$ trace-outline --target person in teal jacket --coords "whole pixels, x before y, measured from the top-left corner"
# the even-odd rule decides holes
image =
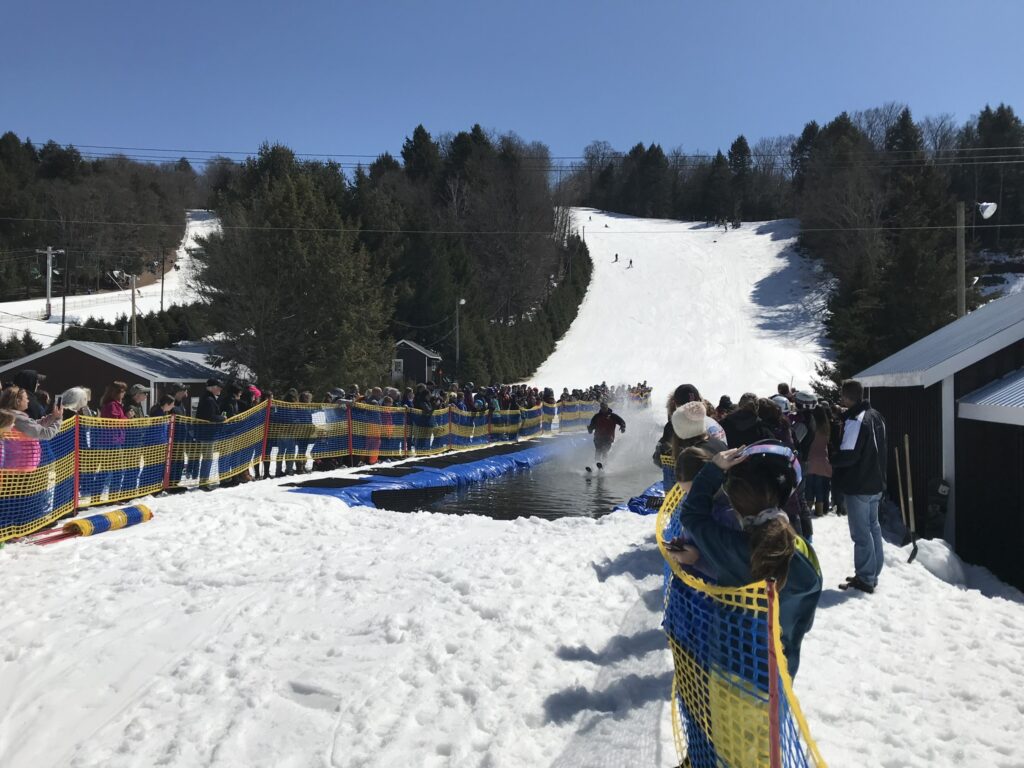
[[[720,452],[697,475],[681,507],[680,520],[704,559],[714,568],[720,585],[739,587],[764,579],[774,579],[779,596],[779,617],[782,643],[790,675],[795,677],[800,661],[800,649],[804,635],[811,628],[822,588],[821,572],[813,548],[794,532],[782,507],[799,483],[800,466],[792,449],[776,441],[763,441],[747,447]],[[722,486],[742,524],[740,531],[721,525],[713,518],[713,498]]]

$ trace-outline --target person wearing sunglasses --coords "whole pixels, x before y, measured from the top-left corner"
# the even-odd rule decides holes
[[[794,677],[799,667],[802,639],[812,625],[822,588],[821,572],[813,547],[795,532],[783,507],[802,479],[800,465],[793,449],[777,441],[762,441],[745,447],[718,452],[697,475],[681,506],[680,520],[700,554],[718,576],[718,583],[724,586],[741,586],[765,579],[773,579],[778,590],[781,636],[789,672]],[[741,524],[738,530],[720,524],[714,517],[714,497],[722,487]]]

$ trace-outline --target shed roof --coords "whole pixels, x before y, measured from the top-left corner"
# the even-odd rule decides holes
[[[396,346],[404,344],[417,351],[429,358],[438,360],[442,360],[442,356],[436,352],[430,350],[408,339],[403,339],[396,342]]]
[[[958,415],[963,418],[1024,426],[1024,367],[999,379],[959,399]]]
[[[68,347],[103,360],[149,381],[164,381],[201,382],[213,377],[223,377],[226,371],[209,363],[206,355],[167,349],[160,349],[71,340],[47,348],[0,367],[0,373],[30,367],[33,361]]]
[[[855,378],[867,387],[892,387],[929,386],[1024,338],[1024,292],[1000,298],[945,326],[857,374]]]

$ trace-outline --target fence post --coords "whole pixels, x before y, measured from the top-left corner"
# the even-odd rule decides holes
[[[766,588],[768,607],[768,667],[769,699],[768,703],[769,713],[769,750],[770,768],[782,768],[781,755],[778,681],[779,677],[775,641],[777,614],[777,600],[774,581],[769,578]]]
[[[173,458],[173,450],[176,422],[176,414],[170,414],[168,443],[165,460],[165,469],[162,486],[162,489],[166,491],[170,485],[170,477]]]
[[[76,413],[74,428],[74,459],[73,470],[74,474],[73,489],[73,509],[77,511],[79,502],[80,490],[80,417]]]
[[[264,430],[263,441],[261,451],[261,462],[266,462],[268,455],[269,433],[271,422],[272,399],[268,399],[266,402],[266,411],[264,423]]]
[[[349,402],[346,407],[347,412],[348,434],[348,443],[349,467],[354,466],[353,461],[354,450],[353,449],[353,424],[352,409],[353,403]]]

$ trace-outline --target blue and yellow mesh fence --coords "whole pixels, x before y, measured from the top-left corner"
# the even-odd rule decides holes
[[[468,413],[452,407],[426,413],[415,409],[382,407],[358,403],[348,405],[292,403],[274,400],[219,423],[178,416],[121,420],[86,417],[68,419],[53,440],[35,441],[14,432],[0,440],[0,541],[21,537],[45,527],[79,508],[127,501],[169,488],[209,486],[240,475],[259,462],[293,463],[325,458],[358,457],[374,462],[379,459],[434,455],[504,441],[527,439],[548,431],[572,432],[584,428],[597,408],[596,403],[576,402],[537,406],[531,409]]]
[[[227,480],[246,471],[261,458],[266,426],[266,406],[258,406],[221,422],[209,422],[189,417],[175,417],[171,458],[167,485],[171,487],[202,487]]]
[[[412,451],[416,456],[432,456],[448,451],[452,441],[450,426],[450,412],[448,408],[442,408],[430,413],[413,409],[409,411],[410,424],[409,428],[410,440]]]
[[[468,412],[455,408],[451,408],[451,432],[453,449],[464,449],[491,443],[491,429],[490,418],[487,412]]]
[[[687,757],[692,768],[792,768],[825,766],[794,694],[781,642],[775,586],[764,581],[737,588],[716,586],[687,571],[670,557],[664,542],[681,533],[677,511],[684,495],[678,484],[669,491],[657,517],[657,540],[661,551],[672,572],[665,593],[664,629],[668,637],[674,668],[672,695],[673,734],[680,759]]]
[[[521,418],[518,435],[519,439],[525,439],[541,433],[543,414],[543,410],[541,406],[536,406],[533,408],[521,410]]]
[[[347,406],[331,404],[297,403],[274,400],[269,404],[270,410],[268,425],[266,460],[279,462],[312,459],[334,458],[349,455],[351,449],[349,412]]]
[[[409,412],[402,408],[387,407],[358,403],[351,403],[351,455],[367,458],[371,464],[375,463],[381,458],[399,458],[408,454],[407,443],[409,435],[407,428]]]
[[[113,419],[79,416],[78,421],[78,451],[79,457],[78,508],[125,501],[159,491],[163,488],[170,441],[170,419],[166,417],[129,419]]]
[[[75,510],[75,424],[73,419],[64,422],[56,436],[52,440],[39,441],[14,433],[0,440],[0,541],[21,537],[48,525]]]

